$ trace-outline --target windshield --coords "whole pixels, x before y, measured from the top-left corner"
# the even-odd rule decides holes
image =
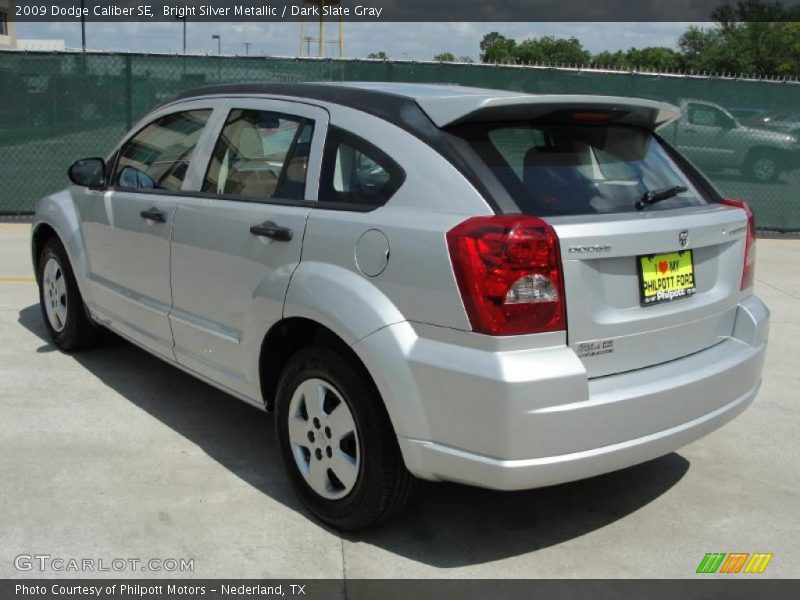
[[[679,186],[685,187],[686,191],[647,207],[648,211],[701,205],[709,203],[673,161],[655,137],[649,131],[631,127],[596,125],[553,125],[519,122],[471,123],[454,128],[451,132],[467,141],[506,189],[524,213],[546,216],[625,212],[636,211],[635,205],[645,193]]]

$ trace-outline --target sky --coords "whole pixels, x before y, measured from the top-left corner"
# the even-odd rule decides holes
[[[518,40],[545,35],[560,37],[576,36],[590,52],[626,50],[630,47],[659,46],[675,47],[680,35],[691,23],[521,23],[428,22],[424,23],[345,23],[345,56],[349,58],[365,58],[370,52],[385,51],[392,59],[427,60],[444,51],[478,60],[480,40],[487,32],[495,31]],[[300,24],[295,23],[220,22],[216,23],[188,22],[187,27],[187,47],[189,53],[217,53],[217,42],[210,37],[216,33],[221,36],[223,54],[245,54],[244,42],[250,42],[250,55],[295,56],[299,53]],[[91,50],[179,53],[182,48],[182,24],[178,23],[125,22],[121,23],[87,23],[87,47]],[[64,39],[68,48],[81,48],[80,24],[75,22],[41,23],[26,22],[17,24],[17,37],[27,39]],[[328,23],[326,38],[331,40],[337,37],[336,23]],[[310,24],[306,35],[318,36],[317,26]],[[328,56],[339,49],[331,43],[328,47]],[[312,54],[317,54],[312,43]]]

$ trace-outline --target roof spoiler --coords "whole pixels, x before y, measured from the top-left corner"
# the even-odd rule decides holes
[[[678,108],[670,104],[644,99],[604,96],[574,95],[500,95],[493,97],[464,95],[459,96],[420,98],[416,100],[420,107],[439,128],[467,122],[499,121],[506,120],[532,120],[556,111],[571,110],[594,110],[613,111],[621,115],[613,120],[615,124],[625,124],[656,130],[678,119],[681,114]]]

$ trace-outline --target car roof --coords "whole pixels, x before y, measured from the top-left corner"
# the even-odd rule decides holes
[[[655,129],[678,118],[681,112],[673,105],[644,99],[607,96],[531,94],[509,91],[450,85],[384,82],[324,82],[320,83],[277,83],[235,84],[206,87],[182,93],[176,100],[185,100],[211,96],[238,96],[242,95],[291,97],[328,102],[358,109],[394,121],[389,108],[400,109],[403,105],[416,104],[438,128],[465,122],[480,121],[530,119],[567,108],[578,110],[595,109],[615,111],[622,115],[615,122]]]

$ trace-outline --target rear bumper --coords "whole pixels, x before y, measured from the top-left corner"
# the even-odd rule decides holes
[[[532,488],[571,481],[623,468],[661,456],[705,435],[738,415],[750,404],[758,391],[766,348],[769,312],[757,298],[751,296],[738,306],[733,335],[710,348],[678,360],[617,375],[588,379],[582,364],[568,347],[559,347],[501,352],[462,347],[447,349],[447,344],[417,337],[401,345],[400,352],[407,362],[409,380],[385,387],[378,382],[394,422],[407,468],[420,478],[461,482],[489,488],[508,490]]]
[[[617,470],[662,456],[713,431],[739,414],[751,403],[758,390],[760,382],[740,397],[708,414],[677,426],[638,438],[588,450],[562,455],[516,460],[501,460],[463,451],[434,443],[408,439],[401,440],[404,455],[413,457],[412,462],[424,466],[424,476],[434,479],[454,481],[500,490],[517,490],[534,488],[577,480]]]

